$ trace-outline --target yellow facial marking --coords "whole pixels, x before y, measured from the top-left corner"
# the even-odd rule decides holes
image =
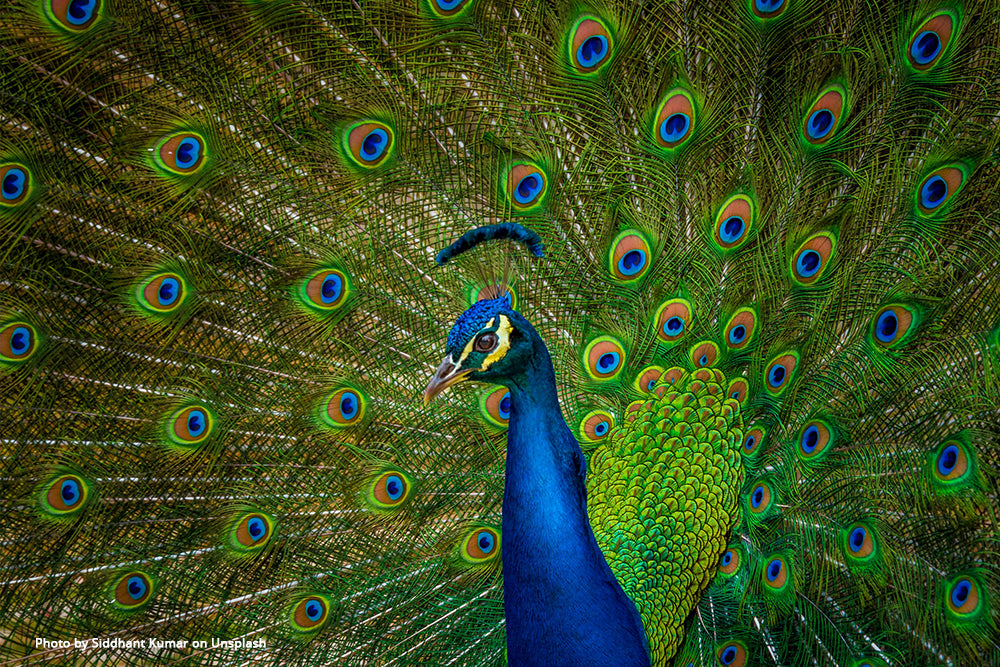
[[[510,334],[513,328],[507,317],[502,314],[498,316],[500,320],[499,325],[495,332],[498,337],[498,344],[495,350],[485,358],[481,367],[473,370],[485,371],[494,363],[504,357],[510,348]],[[478,332],[465,346],[458,362],[459,367],[463,367],[465,361],[472,352],[474,347],[475,341],[479,334]],[[480,332],[491,330],[497,318],[492,318]]]

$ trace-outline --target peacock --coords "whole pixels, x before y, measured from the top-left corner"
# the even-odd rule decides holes
[[[320,665],[813,666],[866,667],[1000,665],[1000,1],[985,0],[9,0],[0,13],[0,665]]]

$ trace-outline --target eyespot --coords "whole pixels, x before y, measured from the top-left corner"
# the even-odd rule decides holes
[[[570,31],[568,56],[570,64],[577,73],[584,74],[591,74],[596,72],[610,61],[614,46],[614,42],[610,32],[605,24],[600,19],[590,16],[584,16],[577,20]]]
[[[325,402],[325,407],[321,415],[328,426],[344,427],[356,424],[360,422],[364,414],[366,406],[366,398],[357,390],[347,387],[336,390]]]
[[[946,440],[938,449],[933,464],[933,473],[936,480],[947,483],[959,481],[966,477],[970,469],[969,461],[970,457],[965,444],[957,440]]]
[[[675,150],[679,148],[693,137],[695,126],[695,107],[693,99],[689,93],[680,89],[674,89],[668,93],[658,110],[653,131],[653,138],[660,147]]]
[[[797,450],[798,456],[804,460],[819,460],[832,450],[832,432],[828,425],[822,420],[810,420],[800,431]]]
[[[772,19],[781,15],[786,10],[786,0],[750,0],[751,9],[755,16],[760,19]]]
[[[30,170],[23,165],[15,163],[0,164],[0,206],[13,207],[18,205],[25,201],[32,189]]]
[[[877,345],[888,348],[903,342],[914,326],[916,310],[903,305],[890,305],[884,307],[878,312],[873,320],[872,331],[872,336]]]
[[[716,653],[717,661],[724,667],[744,667],[747,660],[747,651],[745,647],[741,642],[735,641],[730,641],[720,646]]]
[[[832,259],[836,244],[834,236],[827,232],[822,232],[811,237],[801,245],[792,258],[790,267],[793,279],[800,284],[808,285],[814,283],[823,275]]]
[[[187,286],[183,277],[177,273],[166,272],[153,275],[137,285],[136,294],[139,306],[150,313],[161,315],[172,313],[178,310],[185,301],[187,294]]]
[[[517,294],[513,287],[507,286],[506,291],[503,293],[499,285],[494,284],[492,285],[486,285],[482,287],[473,294],[472,303],[488,300],[492,300],[500,297],[506,295],[512,310],[516,310],[517,306]]]
[[[582,420],[579,427],[579,433],[583,441],[594,443],[603,441],[609,434],[614,426],[614,418],[612,414],[603,410],[595,410],[586,414]]]
[[[924,72],[928,71],[936,66],[945,52],[952,37],[957,19],[950,10],[946,9],[931,15],[914,31],[907,45],[906,56],[910,66],[919,72]]]
[[[859,522],[848,527],[845,532],[844,551],[849,563],[860,560],[870,559],[871,556],[876,553],[877,544],[875,531],[869,525]]]
[[[135,571],[124,575],[117,579],[112,587],[114,601],[118,607],[127,610],[133,610],[139,608],[149,601],[153,592],[153,583],[146,573]]]
[[[641,371],[637,377],[633,385],[640,393],[651,393],[656,384],[659,380],[663,372],[663,368],[659,366],[648,366]]]
[[[41,505],[45,512],[53,516],[62,517],[78,512],[86,505],[89,494],[89,487],[83,479],[75,475],[66,474],[58,477],[50,482],[45,488]]]
[[[727,396],[732,399],[737,401],[741,405],[745,405],[748,397],[749,386],[746,380],[738,377],[731,381],[727,390]]]
[[[344,135],[344,150],[355,165],[368,169],[381,165],[391,154],[394,147],[394,132],[387,124],[371,120],[364,120],[355,123],[348,128]]]
[[[583,356],[584,368],[590,377],[597,380],[607,380],[615,377],[623,369],[625,362],[625,351],[620,342],[609,336],[602,336],[593,340],[586,348]]]
[[[480,527],[473,530],[467,534],[462,543],[461,556],[467,563],[480,564],[496,560],[500,551],[500,535],[498,531],[487,527]]]
[[[349,277],[343,271],[336,269],[324,269],[314,273],[305,281],[301,283],[300,294],[304,304],[315,310],[327,312],[343,306],[351,291]]]
[[[693,311],[689,302],[683,299],[672,299],[661,305],[657,311],[654,322],[654,328],[659,339],[664,342],[672,342],[681,338],[690,327],[693,322]]]
[[[0,331],[0,363],[20,363],[26,361],[36,352],[38,339],[37,332],[31,324],[22,321],[8,322]]]
[[[749,233],[753,226],[755,211],[754,202],[749,196],[739,194],[731,197],[724,203],[716,216],[713,231],[713,239],[716,245],[723,250],[730,250],[740,246],[749,238]]]
[[[154,161],[158,167],[170,173],[178,175],[191,175],[200,170],[206,162],[207,152],[205,140],[201,135],[191,132],[181,132],[166,136],[156,145]]]
[[[322,596],[313,595],[305,598],[296,604],[292,611],[291,620],[293,627],[297,630],[305,632],[312,632],[318,630],[325,622],[329,616],[330,602]]]
[[[772,492],[768,483],[761,481],[756,484],[750,492],[748,500],[751,513],[756,514],[761,514],[771,507],[772,499]]]
[[[977,612],[980,606],[981,590],[977,580],[968,576],[958,576],[948,586],[946,592],[947,607],[950,612],[960,617],[972,615]]]
[[[173,443],[183,446],[195,445],[207,440],[213,431],[214,417],[209,409],[200,405],[195,405],[180,409],[171,415],[167,423],[167,432],[170,439]]]
[[[618,235],[610,247],[608,259],[609,268],[613,278],[619,282],[631,282],[639,280],[651,266],[651,255],[649,243],[643,235],[636,230],[627,230]]]
[[[410,479],[405,473],[397,470],[389,470],[378,475],[368,487],[368,499],[375,509],[395,509],[402,506],[409,497],[412,486]]]
[[[731,349],[739,350],[745,348],[753,339],[756,333],[757,321],[757,316],[755,311],[751,308],[741,308],[732,316],[726,326],[724,334],[725,344]]]
[[[506,427],[509,421],[511,408],[510,401],[510,392],[506,388],[502,387],[487,394],[483,400],[481,406],[481,411],[489,422],[499,426]]]
[[[495,332],[489,331],[478,334],[475,339],[474,350],[478,352],[485,353],[493,351],[497,346],[499,342],[499,338]]]
[[[748,430],[744,437],[741,451],[744,456],[752,457],[762,450],[761,446],[763,442],[765,431],[759,427],[755,427]]]
[[[513,208],[517,211],[527,211],[540,205],[544,200],[547,193],[547,177],[542,168],[532,162],[518,162],[511,166],[505,180],[505,187],[508,198]]]
[[[788,576],[788,565],[782,557],[774,557],[767,562],[764,569],[763,577],[765,586],[775,589],[780,589],[784,587],[787,582]]]
[[[795,373],[799,362],[799,356],[797,352],[793,352],[780,355],[771,361],[765,373],[765,388],[772,394],[778,394],[784,391],[790,384],[791,380]]]
[[[100,16],[101,6],[100,0],[47,0],[45,7],[46,15],[59,26],[69,31],[78,33],[86,30],[91,27]]]
[[[741,554],[739,549],[730,547],[721,555],[719,566],[719,571],[725,574],[733,574],[738,570],[741,562]]]
[[[952,165],[937,169],[923,179],[917,191],[917,207],[920,213],[926,216],[936,215],[944,210],[945,204],[953,198],[961,188],[967,175],[963,166]]]
[[[259,550],[267,544],[273,532],[273,522],[271,518],[261,513],[251,513],[244,516],[236,523],[232,533],[231,546],[238,551],[246,552]]]
[[[713,342],[707,340],[697,344],[691,349],[689,358],[692,364],[696,368],[703,368],[713,366],[718,358],[719,354],[719,347]]]
[[[846,91],[841,85],[833,85],[823,90],[814,101],[805,115],[802,130],[803,138],[809,145],[816,146],[822,145],[830,141],[837,133],[846,114]]]
[[[426,0],[432,14],[438,18],[447,19],[454,19],[465,13],[473,4],[473,0]]]

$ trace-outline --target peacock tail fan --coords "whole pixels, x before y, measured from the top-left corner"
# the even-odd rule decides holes
[[[994,0],[854,4],[808,0],[708,0],[693,2],[458,0],[310,2],[295,0],[15,0],[0,7],[0,496],[0,660],[12,665],[187,664],[505,665],[501,526],[509,394],[501,386],[462,382],[428,405],[420,400],[455,318],[473,303],[504,296],[534,326],[552,353],[563,416],[587,456],[591,523],[613,571],[641,611],[656,665],[1000,665],[997,496],[1000,459],[1000,5]],[[688,508],[683,494],[711,487],[736,508],[722,524]],[[500,225],[505,237],[436,265],[438,253],[471,230]],[[655,489],[665,475],[677,480],[681,494],[667,499]],[[653,579],[685,589],[678,600],[660,598]],[[666,524],[683,526],[690,540],[661,532]],[[726,473],[703,476],[706,459]]]

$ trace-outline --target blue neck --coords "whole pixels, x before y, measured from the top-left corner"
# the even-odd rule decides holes
[[[590,526],[586,510],[585,459],[573,435],[565,423],[558,402],[554,372],[548,351],[536,334],[532,361],[523,375],[505,381],[510,391],[511,404],[508,437],[502,528],[502,559],[508,659],[509,665],[612,665],[619,667],[649,664],[648,648],[641,620],[634,603],[624,594],[598,546]]]

